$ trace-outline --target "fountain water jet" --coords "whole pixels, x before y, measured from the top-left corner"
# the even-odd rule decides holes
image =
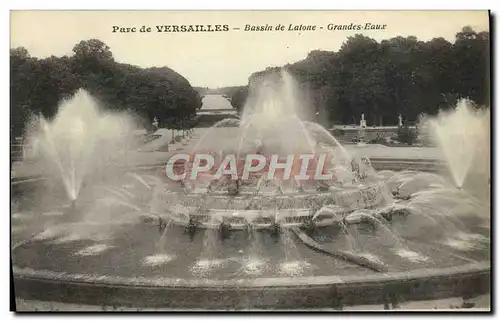
[[[111,167],[116,164],[112,161],[117,160],[120,153],[126,150],[129,142],[129,136],[134,128],[132,118],[125,114],[105,113],[101,111],[96,101],[85,91],[81,89],[70,99],[66,100],[61,103],[53,120],[49,120],[40,115],[27,132],[28,143],[33,145],[42,162],[46,162],[53,170],[52,174],[57,176],[61,179],[69,199],[74,204],[79,195],[83,183],[86,177],[95,171]]]
[[[464,99],[459,101],[455,109],[451,111],[441,111],[436,118],[429,119],[429,129],[432,137],[443,152],[453,179],[455,184],[458,188],[462,188],[464,183],[477,155],[481,155],[482,158],[489,159],[490,133],[489,125],[490,121],[489,109],[475,109],[471,101]]]
[[[279,73],[273,74],[255,85],[250,86],[249,98],[243,109],[243,114],[241,118],[241,125],[245,132],[243,137],[252,142],[265,140],[265,147],[275,152],[281,153],[300,152],[309,152],[314,151],[315,143],[301,120],[307,117],[308,106],[302,103],[301,99],[296,95],[299,91],[295,82],[289,73],[284,70]]]

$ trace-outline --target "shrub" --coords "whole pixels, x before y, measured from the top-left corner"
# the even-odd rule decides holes
[[[407,126],[403,126],[398,128],[397,137],[399,142],[410,145],[412,145],[415,140],[417,137],[416,131]]]
[[[377,133],[377,136],[373,139],[368,142],[370,144],[382,144],[386,143],[386,139],[381,133]]]

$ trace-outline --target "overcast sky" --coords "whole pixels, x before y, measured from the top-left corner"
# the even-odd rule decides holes
[[[453,42],[456,33],[465,25],[469,25],[477,31],[488,31],[489,19],[487,11],[283,11],[189,11],[18,11],[11,14],[11,47],[25,46],[32,56],[41,57],[71,55],[73,46],[80,41],[95,38],[100,39],[108,45],[117,61],[143,67],[158,66],[168,66],[186,77],[192,85],[213,87],[246,84],[250,74],[270,66],[278,66],[304,59],[311,50],[338,50],[347,37],[360,32],[379,41],[396,36],[415,36],[422,40],[429,40],[435,37],[442,37]],[[179,25],[185,24],[228,24],[231,31],[208,33],[157,33],[155,25]],[[289,31],[275,32],[244,32],[245,24],[275,26],[279,24],[290,25],[317,25],[317,31],[295,32]],[[340,31],[327,31],[328,24],[347,24],[351,23],[365,25],[366,23],[387,25],[386,30]],[[113,26],[132,27],[139,28],[144,25],[151,26],[153,33],[112,33]]]

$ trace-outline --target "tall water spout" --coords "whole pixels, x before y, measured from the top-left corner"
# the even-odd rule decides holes
[[[41,115],[34,123],[33,127],[28,129],[27,135],[28,141],[35,149],[40,161],[39,165],[47,168],[50,175],[60,178],[70,201],[74,202],[78,197],[84,178],[94,171],[107,167],[112,168],[114,164],[112,160],[119,159],[122,152],[126,150],[129,135],[133,129],[131,117],[123,114],[102,113],[97,103],[85,90],[79,90],[72,98],[61,103],[53,120],[48,120]]]
[[[263,79],[258,80],[250,84],[250,93],[244,108],[241,121],[241,126],[244,130],[243,136],[248,141],[252,143],[257,141],[257,146],[264,141],[264,147],[274,152],[283,153],[305,152],[309,153],[313,151],[316,144],[309,132],[301,121],[307,119],[311,109],[298,94],[300,91],[297,84],[289,73],[284,71],[269,74]]]
[[[441,111],[437,117],[429,121],[429,128],[431,136],[442,151],[446,160],[455,185],[460,189],[463,185],[469,172],[474,163],[476,157],[480,157],[484,159],[489,159],[490,133],[490,118],[489,109],[483,110],[474,108],[471,102],[467,100],[460,100],[455,109],[451,111]]]

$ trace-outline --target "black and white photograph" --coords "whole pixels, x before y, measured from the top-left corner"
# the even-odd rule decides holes
[[[491,75],[490,12],[486,10],[428,11],[226,11],[12,10],[10,14],[10,257],[14,312],[247,311],[343,312],[370,311],[491,312],[491,219]]]

